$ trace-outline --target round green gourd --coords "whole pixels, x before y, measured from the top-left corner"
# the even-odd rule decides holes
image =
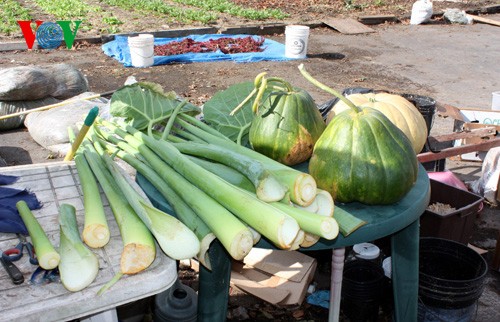
[[[250,128],[249,139],[251,145],[253,149],[281,163],[288,165],[296,165],[309,159],[312,153],[314,145],[326,127],[326,124],[321,115],[312,97],[305,91],[301,89],[290,89],[289,90],[277,91],[270,94],[262,103],[258,113],[253,120]]]
[[[410,141],[406,135],[381,112],[373,108],[357,106],[335,90],[323,84],[312,77],[301,64],[299,68],[302,75],[313,84],[338,98],[350,108],[338,114],[329,124],[316,143],[309,165],[309,172],[315,179],[318,187],[331,193],[332,197],[339,202],[351,202],[356,201],[371,205],[380,204],[390,204],[398,201],[410,191],[417,179],[418,171],[418,161]]]
[[[389,204],[399,201],[412,187],[416,180],[418,172],[418,162],[409,139],[386,116],[371,107],[357,110],[351,109],[338,114],[329,124],[316,144],[309,165],[309,172],[316,180],[319,188],[329,191],[337,202],[350,202],[357,201],[367,204]]]

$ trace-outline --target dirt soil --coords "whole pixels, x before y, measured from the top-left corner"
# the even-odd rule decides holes
[[[103,54],[99,44],[80,42],[71,51],[67,49],[0,52],[0,68],[24,65],[43,65],[66,62],[72,64],[82,71],[88,79],[91,91],[99,93],[119,89],[130,75],[138,80],[154,82],[163,86],[165,90],[172,90],[196,104],[201,105],[215,93],[241,81],[252,80],[259,72],[266,71],[274,76],[288,78],[298,86],[311,89],[315,100],[320,104],[330,99],[330,95],[310,87],[298,72],[296,61],[274,62],[263,62],[248,64],[237,64],[222,62],[165,65],[139,69],[125,68],[115,60]],[[361,87],[427,95],[441,94],[438,84],[420,81],[417,77],[410,77],[404,73],[417,61],[410,60],[401,65],[398,72],[383,69],[375,61],[373,51],[383,50],[370,45],[363,47],[349,45],[351,39],[341,38],[338,32],[326,27],[313,29],[318,41],[313,43],[304,62],[311,74],[320,76],[339,90],[350,87]],[[408,25],[412,1],[380,1],[386,5],[375,5],[376,1],[320,1],[253,0],[249,1],[235,0],[236,3],[249,3],[254,7],[280,8],[292,15],[289,21],[300,22],[319,21],[326,17],[339,16],[354,17],[381,14],[394,14],[401,20],[395,25]],[[329,314],[326,309],[305,303],[300,306],[288,307],[277,307],[266,303],[235,289],[231,289],[228,317],[230,321],[249,319],[256,321],[326,321]],[[24,127],[0,133],[0,160],[4,159],[7,166],[56,161],[63,160],[61,156],[43,148],[32,139]],[[144,17],[136,23],[121,26],[122,32],[163,30],[168,28],[197,27],[192,25],[178,25],[158,22],[156,17]],[[453,1],[434,1],[434,11],[438,12],[449,7],[471,10],[498,3],[497,1]],[[318,271],[315,281],[318,289],[327,289],[329,285],[329,267],[330,253],[315,254],[318,260]],[[477,234],[476,240],[497,238],[490,217],[483,217],[479,223],[486,235]],[[197,289],[197,272],[186,268],[180,272],[183,282]],[[438,15],[432,22],[439,31],[450,37],[455,34],[448,31],[448,27]],[[237,26],[255,22],[243,21],[225,16],[217,25]],[[468,168],[469,164],[451,161],[447,164],[450,169]],[[391,28],[393,23],[372,26],[377,32]],[[284,34],[274,34],[267,36],[284,44]],[[390,320],[389,315],[384,312],[380,317],[380,321]],[[80,36],[91,36],[101,34],[94,31]],[[470,170],[477,177],[477,164]],[[346,2],[359,6],[347,9]],[[130,17],[140,18],[137,13],[129,12]],[[21,39],[17,36],[9,37],[8,41]],[[442,96],[443,102],[451,102],[450,98]],[[456,104],[464,103],[458,97]],[[486,245],[490,250],[492,245]]]

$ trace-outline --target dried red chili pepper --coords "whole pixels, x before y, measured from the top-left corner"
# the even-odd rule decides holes
[[[252,52],[260,52],[264,50],[262,46],[265,40],[263,37],[255,39],[251,36],[246,37],[240,37],[236,38],[226,37],[222,37],[218,39],[210,39],[207,41],[199,42],[195,41],[191,38],[186,38],[181,41],[173,41],[163,45],[156,45],[154,48],[154,54],[157,56],[166,56],[190,53],[198,53],[215,52],[218,50],[225,54],[245,53]]]

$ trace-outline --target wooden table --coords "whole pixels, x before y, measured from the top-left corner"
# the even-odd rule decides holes
[[[157,257],[149,268],[138,274],[124,277],[101,296],[96,295],[97,291],[114,276],[119,269],[119,260],[123,245],[118,227],[105,200],[105,207],[111,232],[110,242],[104,248],[93,250],[99,259],[100,270],[96,280],[87,288],[78,292],[68,292],[60,282],[41,285],[33,285],[29,282],[32,272],[38,267],[30,264],[26,255],[15,263],[24,275],[25,283],[14,286],[3,267],[0,268],[0,321],[18,321],[22,322],[39,321],[66,321],[90,316],[111,310],[118,306],[160,293],[169,288],[177,278],[176,262],[165,255],[158,248]],[[62,202],[74,205],[77,210],[77,218],[81,232],[83,225],[83,199],[78,176],[73,162],[55,162],[43,164],[0,168],[0,174],[20,176],[19,180],[9,187],[32,190],[43,204],[42,208],[33,211],[52,243],[57,248],[59,243],[58,207]],[[0,251],[13,247],[19,242],[15,234],[0,233]]]

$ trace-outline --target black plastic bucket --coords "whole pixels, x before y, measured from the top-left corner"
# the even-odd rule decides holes
[[[377,321],[379,309],[383,295],[384,277],[384,272],[382,267],[371,261],[359,259],[347,262],[344,267],[342,289],[342,309],[344,314],[348,317],[351,322]]]
[[[420,238],[420,245],[419,268],[419,300],[425,305],[445,309],[461,309],[469,307],[475,304],[480,297],[483,291],[485,278],[488,271],[488,267],[486,261],[476,252],[465,245],[454,241],[438,238]]]
[[[405,98],[418,108],[418,109],[426,121],[428,136],[430,132],[433,124],[436,109],[436,101],[431,97],[413,94],[401,94],[401,96]]]
[[[183,284],[177,279],[171,288],[155,296],[154,321],[157,322],[197,322],[197,293],[191,288]]]
[[[427,129],[427,135],[429,135],[432,128],[435,115],[437,109],[436,105],[436,101],[432,98],[427,96],[412,94],[399,94],[405,98],[418,108],[426,123]],[[446,159],[439,160],[427,162],[422,164],[427,171],[444,171],[445,167],[445,163]],[[432,151],[434,147],[430,147],[427,141],[420,153]]]

